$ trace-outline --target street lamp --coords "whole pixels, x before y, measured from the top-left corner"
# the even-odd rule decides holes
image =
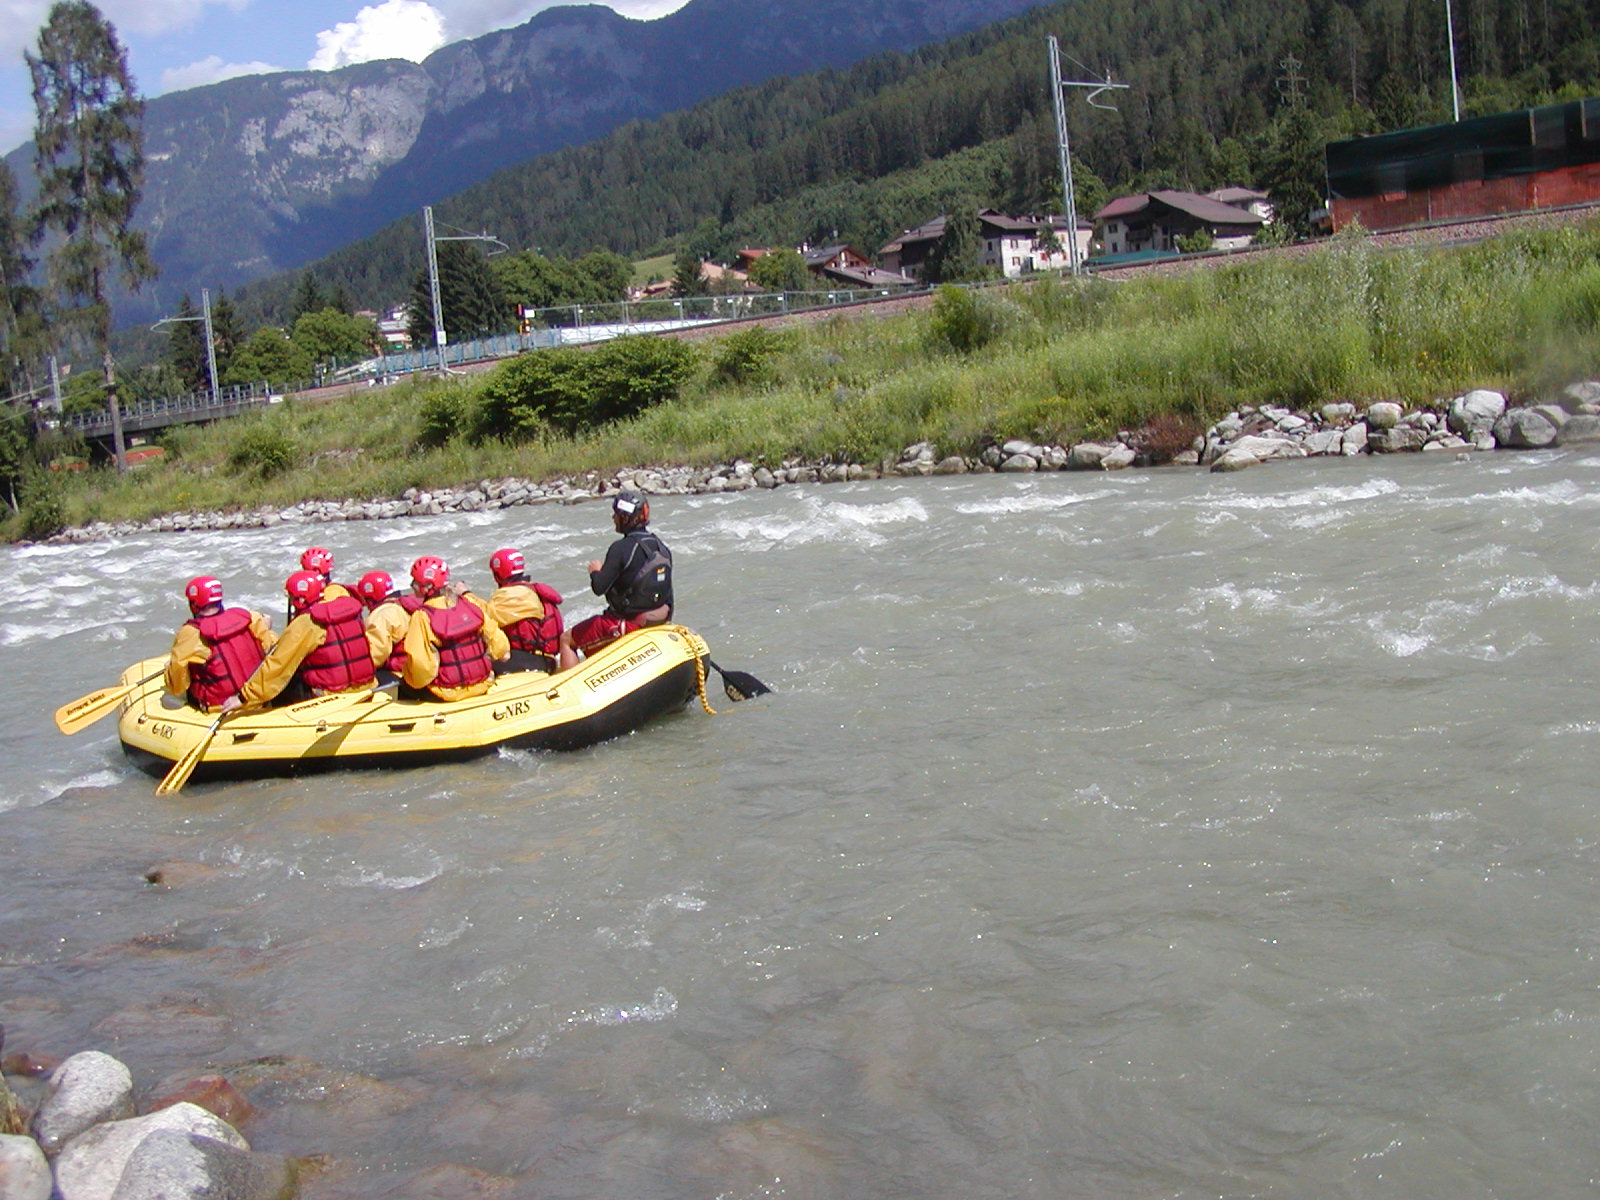
[[[218,396],[218,384],[213,330],[209,297],[209,289],[201,289],[202,311],[201,316],[175,317],[163,317],[152,325],[152,331],[167,323],[198,320],[203,322],[203,333],[207,357],[207,365],[210,388],[210,398],[214,403]]]

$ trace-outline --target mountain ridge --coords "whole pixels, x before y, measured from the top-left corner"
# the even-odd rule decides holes
[[[118,300],[121,319],[140,320],[204,286],[229,288],[309,262],[510,165],[597,138],[632,120],[654,118],[731,89],[780,75],[851,63],[888,47],[912,48],[1039,6],[1045,0],[692,0],[676,12],[648,22],[627,18],[602,5],[570,5],[543,10],[523,24],[443,47],[420,63],[388,59],[344,68],[246,76],[150,99],[145,113],[146,184],[135,226],[145,229],[163,276],[140,295]],[[6,156],[26,194],[32,179],[32,143]]]

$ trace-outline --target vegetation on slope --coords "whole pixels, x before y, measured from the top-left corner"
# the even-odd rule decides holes
[[[934,47],[737,90],[656,121],[631,123],[602,139],[506,170],[435,207],[441,222],[491,231],[509,244],[575,256],[598,246],[632,256],[688,241],[704,256],[722,258],[739,245],[849,240],[871,250],[904,227],[920,224],[960,194],[1013,211],[1059,210],[1060,198],[1044,46],[1046,34],[1057,33],[1071,58],[1130,85],[1110,113],[1074,102],[1069,123],[1086,213],[1110,191],[1250,184],[1282,189],[1319,170],[1325,140],[1450,118],[1444,10],[1435,0],[1209,0],[1201,5],[1182,0],[1074,0],[1049,6]],[[1457,22],[1458,56],[1469,114],[1588,94],[1600,87],[1600,7],[1595,0],[1548,0],[1544,4],[1470,4]],[[320,261],[316,272],[371,306],[397,299],[421,260],[423,239],[413,217]],[[240,300],[254,316],[280,310],[292,284],[279,279],[255,285]]]

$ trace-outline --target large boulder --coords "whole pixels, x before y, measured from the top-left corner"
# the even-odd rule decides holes
[[[1559,430],[1559,443],[1563,444],[1600,441],[1600,415],[1586,414],[1576,414],[1569,417]]]
[[[1451,401],[1447,416],[1449,428],[1469,439],[1475,439],[1482,433],[1491,431],[1495,422],[1505,413],[1507,402],[1503,394],[1485,389],[1475,389]]]
[[[295,1194],[295,1171],[282,1156],[253,1153],[226,1142],[178,1130],[157,1130],[142,1140],[130,1155],[110,1200],[287,1200]]]
[[[50,1200],[52,1192],[52,1177],[49,1165],[42,1150],[33,1138],[19,1135],[0,1135],[0,1196],[8,1200]]]
[[[1515,408],[1507,411],[1494,425],[1492,434],[1501,447],[1520,448],[1544,448],[1555,444],[1559,433],[1557,426],[1542,414],[1528,408]]]
[[[128,1068],[114,1057],[98,1051],[85,1051],[69,1056],[50,1076],[48,1093],[34,1117],[33,1131],[46,1153],[53,1154],[61,1150],[67,1141],[93,1126],[130,1117],[133,1112],[133,1084]]]
[[[62,1149],[55,1163],[55,1183],[60,1200],[113,1200],[130,1160],[151,1135],[164,1131],[206,1139],[245,1152],[251,1148],[242,1136],[229,1125],[194,1104],[182,1102],[147,1115],[97,1125],[73,1137]]]
[[[1376,453],[1388,453],[1414,451],[1420,451],[1428,439],[1428,431],[1424,428],[1412,425],[1402,424],[1387,428],[1380,428],[1372,430],[1369,437],[1369,448]]]
[[[1375,430],[1391,428],[1399,423],[1403,415],[1403,410],[1398,403],[1387,401],[1379,401],[1369,406],[1366,413],[1366,421],[1370,429]]]
[[[1225,450],[1210,466],[1213,472],[1230,472],[1244,469],[1275,458],[1301,458],[1306,456],[1304,450],[1296,443],[1286,439],[1246,436],[1240,438]]]
[[[1342,432],[1339,453],[1344,456],[1354,456],[1367,452],[1370,439],[1369,427],[1364,421],[1353,424]]]

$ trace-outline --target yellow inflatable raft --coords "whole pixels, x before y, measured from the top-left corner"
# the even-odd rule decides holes
[[[484,696],[450,703],[398,699],[393,687],[367,693],[328,695],[285,707],[233,713],[222,720],[196,771],[196,778],[224,778],[351,766],[403,765],[464,759],[488,753],[501,746],[540,750],[576,749],[627,733],[703,694],[708,650],[702,638],[681,626],[659,626],[627,634],[564,673],[524,672],[499,676]],[[152,774],[162,774],[206,737],[217,718],[166,696],[158,674],[134,687],[124,704],[117,727],[124,750]],[[166,659],[154,658],[130,666],[123,674],[124,685],[161,671]]]

